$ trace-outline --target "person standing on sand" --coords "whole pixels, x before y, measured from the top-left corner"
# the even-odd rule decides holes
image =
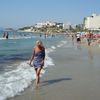
[[[92,33],[89,32],[87,36],[88,47],[89,45],[90,47],[91,41],[93,36]]]
[[[78,33],[76,34],[77,42],[77,43],[81,43],[81,37],[80,33]]]
[[[42,43],[43,42],[39,40],[37,41],[36,42],[36,43],[34,47],[33,48],[33,52],[30,60],[29,63],[32,67],[33,65],[36,73],[36,88],[40,87],[39,86],[40,80],[40,74],[42,69],[44,65],[45,55],[45,49]]]

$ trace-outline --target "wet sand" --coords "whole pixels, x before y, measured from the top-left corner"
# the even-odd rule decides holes
[[[46,73],[45,74],[41,79],[41,84],[39,89],[34,89],[34,84],[33,84],[23,92],[19,95],[13,98],[8,99],[11,100],[100,100],[100,61],[100,48],[83,47],[79,46],[75,48],[73,47],[67,47],[67,43],[65,46],[61,48],[57,48],[55,52],[54,52],[49,55],[53,58],[55,65],[56,66],[50,66],[46,69]]]

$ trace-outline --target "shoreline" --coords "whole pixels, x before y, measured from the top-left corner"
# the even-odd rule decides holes
[[[28,87],[30,88],[24,89],[26,90],[19,95],[9,99],[7,100],[67,100],[65,99],[70,100],[99,100],[100,96],[99,97],[100,91],[99,87],[100,79],[99,75],[100,77],[99,59],[98,59],[100,56],[99,57],[100,51],[99,53],[99,48],[92,49],[91,47],[86,48],[82,47],[80,48],[82,49],[68,48],[66,46],[67,44],[61,48],[59,48],[54,52],[50,53],[50,57],[52,57],[55,63],[55,66],[51,66],[46,69],[46,72],[41,79],[41,81],[40,88],[36,90],[35,88],[34,90],[34,83],[32,82],[31,86]]]

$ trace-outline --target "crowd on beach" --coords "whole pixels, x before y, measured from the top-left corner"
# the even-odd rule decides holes
[[[18,33],[14,32],[10,32],[12,33],[10,35],[8,31],[6,31],[2,33],[2,38],[5,39],[10,39],[10,37],[14,37],[12,38],[19,37],[31,37],[35,35],[37,34],[32,32],[29,33],[23,32],[16,32]],[[57,34],[49,33],[51,34],[45,33],[37,33],[39,36],[39,37],[43,38],[41,37],[45,38],[50,37],[55,37],[56,35]]]
[[[92,45],[90,46],[95,45],[96,45],[100,43],[100,36],[92,32],[86,32],[83,34],[82,34],[79,32],[75,33],[71,33],[72,42],[73,40],[74,42],[75,38],[77,43],[81,43],[82,44],[85,39],[87,44],[88,46]]]
[[[90,45],[93,46],[91,45],[96,45],[100,43],[100,34],[95,33],[90,31],[91,32],[84,32],[84,34],[81,34],[81,32],[71,33],[73,32],[68,32],[68,34],[66,33],[65,35],[69,35],[71,36],[73,43],[74,41],[75,39],[77,43],[81,43],[81,45],[83,41],[86,40],[89,47]],[[54,37],[58,34],[52,33],[53,34],[49,33],[51,34],[45,33],[40,33],[40,35],[38,36],[46,38],[50,36],[53,37]],[[9,33],[8,32],[4,32],[3,34],[3,38],[8,39],[9,39]],[[26,36],[28,35],[25,35],[23,32],[24,36]],[[64,34],[62,32],[63,36]],[[33,35],[33,34],[32,33],[32,35]],[[21,36],[22,36],[22,35],[21,34]]]

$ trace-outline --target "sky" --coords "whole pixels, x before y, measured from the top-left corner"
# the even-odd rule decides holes
[[[0,27],[7,28],[20,28],[26,26],[30,26],[35,24],[39,22],[51,21],[56,22],[62,22],[66,24],[68,23],[75,24],[81,24],[83,21],[84,17],[91,16],[92,13],[100,14],[100,0],[0,0]]]

